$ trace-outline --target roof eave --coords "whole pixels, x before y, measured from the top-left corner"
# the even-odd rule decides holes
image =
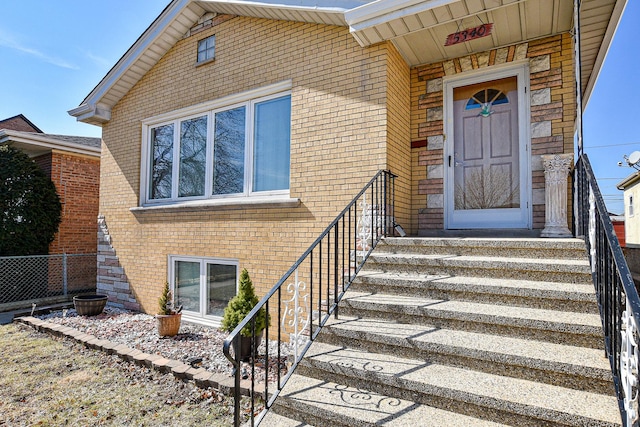
[[[78,107],[67,112],[79,121],[84,122],[89,124],[100,125],[109,121],[111,117],[111,112],[109,107],[99,106],[100,101],[103,97],[116,83],[123,75],[143,54],[150,45],[161,35],[163,31],[189,4],[193,0],[173,0],[163,11],[159,16],[127,51],[83,101],[83,103]]]
[[[452,3],[460,0],[434,0],[426,2],[423,0],[378,0],[371,3],[349,10],[345,14],[345,19],[351,32],[359,43],[364,47],[368,45],[363,38],[356,35],[361,31],[389,21],[397,18],[401,18],[405,16],[419,13]]]
[[[583,96],[583,110],[586,108],[591,94],[597,82],[601,70],[620,22],[628,0],[617,0],[613,10],[603,39],[589,78],[586,85]]]
[[[623,191],[627,188],[633,185],[639,181],[640,181],[640,172],[635,172],[621,181],[616,185],[616,188]]]
[[[75,117],[79,121],[99,126],[107,122],[111,119],[111,110],[107,107],[102,107],[85,103],[74,109],[68,111],[68,114]]]
[[[270,8],[277,8],[289,10],[310,11],[340,17],[339,21],[345,23],[343,17],[345,9],[334,7],[309,7],[262,3],[258,1],[247,1],[239,0],[227,2],[220,2],[213,0],[200,2],[195,0],[173,0],[145,31],[83,101],[80,107],[67,111],[79,121],[100,126],[109,121],[111,117],[112,100],[105,102],[105,98],[114,88],[122,78],[140,59],[149,48],[160,38],[168,27],[183,14],[188,14],[188,8],[193,12],[205,13],[203,7],[204,3],[214,4],[219,3],[232,4],[265,9]],[[118,90],[123,91],[121,86]]]
[[[47,137],[47,134],[34,134],[26,132],[7,130],[0,130],[0,145],[4,144],[13,143],[24,144],[49,150],[59,150],[68,152],[96,157],[100,157],[101,153],[101,148],[84,145],[71,142],[57,140]]]

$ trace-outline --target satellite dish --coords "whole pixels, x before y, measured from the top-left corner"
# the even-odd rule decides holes
[[[628,158],[628,162],[630,165],[634,165],[640,161],[640,151],[635,151],[631,153]]]

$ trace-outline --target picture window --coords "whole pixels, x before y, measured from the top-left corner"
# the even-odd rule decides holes
[[[225,197],[245,197],[289,194],[290,150],[291,96],[283,92],[235,103],[227,106],[221,105],[213,109],[146,126],[146,165],[143,169],[142,181],[146,183],[143,196],[144,204],[170,204],[184,201],[214,199]]]

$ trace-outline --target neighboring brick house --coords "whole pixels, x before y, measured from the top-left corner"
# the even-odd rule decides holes
[[[98,214],[101,140],[97,138],[48,134],[44,133],[23,115],[19,115],[0,121],[0,144],[10,144],[26,153],[44,170],[54,183],[62,205],[61,223],[53,241],[49,246],[49,254],[80,254],[97,253],[97,218]]]
[[[396,173],[394,218],[412,235],[441,235],[452,230],[507,229],[538,235],[545,224],[545,187],[542,154],[573,154],[577,107],[576,62],[572,37],[573,2],[569,0],[540,0],[480,2],[468,0],[434,1],[272,1],[242,2],[173,0],[80,105],[69,113],[81,121],[102,126],[105,147],[102,160],[100,209],[105,248],[113,251],[98,283],[117,301],[140,305],[144,311],[154,312],[161,287],[167,280],[185,303],[185,318],[215,325],[224,302],[235,292],[233,281],[214,277],[237,277],[239,267],[247,267],[260,294],[266,292],[362,187],[381,168]],[[625,2],[620,0],[583,0],[582,9],[591,22],[582,32],[582,99],[588,100]]]

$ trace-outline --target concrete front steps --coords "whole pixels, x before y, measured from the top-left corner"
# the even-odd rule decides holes
[[[340,304],[339,317],[326,325],[260,426],[367,426],[382,425],[405,426],[620,426],[620,414],[614,393],[609,364],[604,352],[601,326],[583,241],[571,239],[388,238],[377,247]]]

